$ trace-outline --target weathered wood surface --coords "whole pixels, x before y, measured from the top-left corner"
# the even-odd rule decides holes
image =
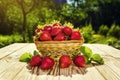
[[[33,43],[27,44],[29,43],[16,43],[11,45],[10,45],[0,49],[0,80],[120,80],[120,50],[114,48],[110,46],[101,44],[83,44],[86,46],[90,47],[93,51],[94,53],[98,53],[104,58],[105,64],[103,65],[97,65],[91,64],[86,66],[86,68],[79,68],[72,65],[68,68],[64,69],[60,69],[57,63],[51,70],[45,71],[42,70],[38,67],[31,68],[25,63],[19,62],[19,58],[22,53],[27,52],[32,52],[37,49]]]

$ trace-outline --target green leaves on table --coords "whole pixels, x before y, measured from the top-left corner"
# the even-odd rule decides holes
[[[92,50],[88,47],[84,46],[82,46],[81,45],[80,50],[83,54],[85,56],[86,64],[88,64],[92,62],[93,61],[98,63],[99,64],[104,64],[104,61],[102,57],[98,54],[93,54]]]
[[[92,56],[92,50],[89,48],[85,46],[81,46],[80,50],[84,55],[84,56],[88,58]]]
[[[28,52],[26,52],[22,54],[19,59],[21,62],[29,62],[31,60],[32,56],[32,54]]]
[[[38,53],[35,49],[32,56],[32,53],[28,52],[23,53],[20,57],[19,60],[19,61],[23,62],[27,62],[28,63],[31,59],[33,55],[38,55],[39,53],[39,51]]]
[[[38,51],[34,50],[33,55],[38,55],[40,53]]]
[[[104,64],[104,61],[102,57],[98,54],[93,54],[91,58],[91,61],[94,61],[100,64]]]
[[[82,47],[81,45],[80,50],[83,54],[85,57],[86,64],[92,63],[91,62],[90,58],[92,55],[92,51],[89,47],[83,46]]]

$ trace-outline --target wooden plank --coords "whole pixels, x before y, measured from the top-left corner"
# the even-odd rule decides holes
[[[60,75],[59,80],[71,80],[71,77],[69,76]]]
[[[109,56],[105,56],[104,58],[105,64],[100,66],[95,66],[95,67],[103,77],[107,80],[120,80],[120,62],[116,59],[113,57]]]
[[[69,74],[68,76],[69,68],[61,69],[62,71],[63,69],[63,74],[62,74],[58,76],[54,75],[54,72],[56,74],[54,71],[54,69],[51,75],[49,75],[45,72],[44,74],[41,69],[38,70],[42,72],[40,72],[41,74],[37,76],[36,75],[36,80],[66,80],[64,79],[69,80],[97,80],[95,79],[101,80],[105,80],[98,72],[94,66],[92,66],[87,68],[89,70],[89,74],[87,71],[85,74],[78,74],[76,73],[81,73],[81,70],[78,71],[80,72],[76,71],[80,68],[76,69],[78,67],[74,68],[74,70],[72,72],[72,78]],[[88,78],[89,77],[91,78]]]
[[[48,80],[47,77],[49,76],[45,75],[38,75],[36,79],[37,80]],[[50,80],[54,80],[52,79],[49,77]]]
[[[120,50],[114,48],[110,46],[101,44],[92,44],[95,46],[100,50],[101,50],[106,53],[114,57],[119,58],[120,58]]]
[[[10,60],[0,60],[0,74],[1,74],[7,70],[5,69],[8,69],[17,63],[16,61],[14,62]]]
[[[100,74],[99,73],[96,68],[92,65],[87,65],[87,69],[85,70],[88,71],[84,74],[76,74],[72,75],[72,80],[105,80],[103,76]]]
[[[41,70],[40,67],[37,67],[29,68],[29,70],[26,63],[19,62],[19,58],[22,53],[26,52],[30,52],[32,53],[35,49],[36,51],[36,47],[34,43],[30,43],[32,44],[24,44],[23,46],[21,44],[17,44],[22,46],[20,49],[20,47],[12,50],[12,47],[16,47],[12,45],[13,46],[9,47],[11,51],[10,54],[0,60],[0,80],[120,80],[120,60],[119,56],[117,57],[119,50],[113,49],[115,48],[111,49],[113,50],[111,53],[109,50],[108,52],[106,51],[112,48],[106,45],[92,44],[83,44],[86,46],[90,47],[93,51],[95,53],[99,53],[104,57],[105,63],[104,65],[97,65],[95,66],[91,65],[87,65],[87,69],[79,68],[73,65],[72,64],[69,68],[61,69],[60,69],[58,64],[55,65],[53,69],[46,71]],[[5,52],[5,49],[1,50],[0,48],[1,52]],[[111,55],[114,51],[115,53],[115,56]],[[107,46],[107,48],[102,47],[104,46]],[[109,51],[110,53],[109,55]],[[31,70],[32,68],[32,72]],[[104,50],[105,49],[107,50]]]
[[[28,52],[33,53],[34,50],[36,50],[35,44],[30,44],[28,45],[23,48],[19,50],[18,50],[9,56],[11,56],[13,58],[19,58],[23,53]]]
[[[31,74],[30,79],[27,80],[36,80],[37,75],[37,71],[38,67],[34,67],[34,70]]]
[[[26,80],[26,77],[29,77],[30,74],[27,68],[26,67],[22,67],[24,68],[15,76],[14,76],[13,80]]]
[[[19,57],[21,55],[21,53],[23,53],[26,50],[30,49],[31,51],[32,49],[31,46],[34,46],[29,44],[29,45],[25,46],[25,48],[22,48],[2,59],[2,60],[0,60],[0,67],[2,70],[0,70],[0,72],[4,71],[5,69],[9,68],[9,66],[11,66],[11,64],[13,62],[15,63],[15,62],[17,63],[18,62],[20,64],[19,62]],[[21,45],[21,44],[20,44]],[[30,48],[29,47],[30,47]],[[26,49],[27,48],[27,49]]]
[[[14,59],[12,60],[16,59],[20,59],[19,58],[22,54],[26,52],[30,52],[32,54],[35,49],[36,51],[36,48],[34,44],[29,44],[23,47],[24,48],[19,49],[16,51],[10,54],[8,54],[10,55],[2,59]]]
[[[3,59],[6,60],[8,59],[15,60],[16,58],[17,62],[19,62],[19,57],[23,54],[21,53],[27,52],[31,52],[32,54],[35,49],[36,51],[36,48],[34,44],[29,44],[27,45],[23,48],[20,49],[6,57]],[[30,73],[26,67],[26,66],[19,72],[20,73],[16,75],[13,80],[23,80],[23,76],[24,78],[24,80],[35,80],[35,79],[37,75],[35,73],[37,72],[31,73]],[[27,65],[26,62],[25,64]]]
[[[16,43],[11,45],[10,45],[0,49],[0,60],[5,57],[9,55],[10,54],[11,54],[16,51],[26,46],[27,45],[29,44],[25,44],[21,43],[20,44]]]
[[[111,71],[114,71],[119,77],[120,75],[120,61],[118,61],[118,59],[113,58],[115,57],[107,57],[109,58],[109,62],[106,61],[106,66],[107,66],[113,70]]]
[[[18,62],[12,65],[10,66],[12,67],[10,67],[5,70],[4,69],[4,74],[0,75],[0,80],[13,80],[13,79],[21,70],[21,69],[26,65]],[[12,63],[14,63],[13,61]],[[19,65],[19,66],[18,67],[18,65]]]
[[[93,53],[97,53],[101,55],[110,55],[107,53],[102,51],[102,50],[95,46],[97,44],[84,44],[84,46],[86,46],[90,48],[91,50],[92,48]],[[102,48],[102,47],[101,46],[101,48]]]
[[[20,64],[22,64],[22,62],[19,62],[19,58],[22,55],[22,53],[24,53],[24,52],[33,52],[35,48],[36,49],[34,44],[28,44],[23,47],[23,48],[18,49],[17,51],[14,52],[5,57],[5,58],[2,59],[1,62],[2,62],[3,59],[4,61],[9,61],[10,60],[15,63],[16,62],[16,64],[14,64],[15,66],[20,66]],[[21,74],[19,74],[19,73],[21,73],[21,70],[20,70],[21,68],[18,68],[18,70],[17,71],[20,71],[20,72],[18,72],[18,74],[16,74],[16,75],[15,74],[13,75],[15,78],[14,80],[19,80],[19,78],[21,79],[19,76],[21,76]],[[8,70],[8,68],[4,67],[4,70],[8,70],[5,74],[3,74],[3,76],[7,74],[7,75],[12,72],[9,72],[9,70],[11,69],[11,66],[9,67],[9,70]],[[7,63],[5,64],[5,62],[3,63],[3,66],[5,66],[5,65],[10,65],[10,63]],[[29,78],[28,77],[26,79],[28,79],[28,80],[31,79],[31,77]],[[31,75],[32,76],[29,72],[27,75]],[[15,76],[18,76],[17,79],[16,78]],[[28,65],[26,63],[23,64]],[[18,46],[22,44],[19,44]],[[34,77],[32,77],[32,80]],[[26,67],[24,67],[26,69]],[[11,80],[13,80],[12,78]],[[23,72],[23,70],[22,71]],[[23,78],[22,79],[23,80]],[[7,79],[7,80],[9,80]],[[13,47],[13,46],[12,47]],[[17,65],[16,65],[17,64]],[[13,65],[12,66],[13,66]],[[22,67],[22,66],[21,67]],[[28,71],[27,71],[28,72]],[[25,72],[24,73],[25,73]],[[14,76],[15,75],[15,76]],[[25,76],[24,76],[25,77]]]
[[[107,80],[120,80],[120,76],[119,76],[111,69],[107,66],[106,65],[102,65],[100,66],[96,66],[97,69],[102,76]]]

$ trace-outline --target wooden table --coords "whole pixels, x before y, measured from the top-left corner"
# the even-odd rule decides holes
[[[22,62],[19,62],[19,57],[22,53],[27,52],[32,52],[37,49],[33,43],[14,43],[14,44],[4,47],[0,49],[0,80],[120,80],[120,50],[114,48],[110,46],[101,44],[83,44],[86,46],[90,47],[93,51],[94,53],[98,53],[104,58],[105,64],[103,65],[95,65],[91,64],[86,66],[86,68],[79,68],[74,66],[70,66],[69,68],[64,69],[60,69],[58,66],[58,64],[55,65],[53,69],[46,71],[42,71],[39,67],[29,68],[26,63]]]

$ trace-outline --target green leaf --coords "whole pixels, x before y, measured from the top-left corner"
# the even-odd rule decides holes
[[[83,46],[82,47],[81,45],[80,50],[86,58],[90,58],[92,55],[92,51],[89,47]]]
[[[90,64],[91,62],[90,58],[85,57],[85,60],[86,64]]]
[[[34,50],[33,54],[36,55],[40,54],[39,53],[38,51]]]
[[[93,54],[91,58],[91,61],[94,61],[100,64],[104,64],[104,61],[102,57],[98,54]]]
[[[31,60],[32,56],[32,55],[33,54],[26,52],[20,56],[19,61],[24,62],[29,62]]]

